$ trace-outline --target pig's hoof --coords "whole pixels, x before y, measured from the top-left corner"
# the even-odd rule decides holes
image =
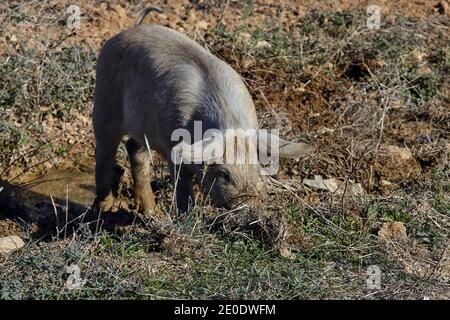
[[[123,202],[109,194],[109,195],[102,200],[100,201],[95,200],[92,210],[95,214],[96,213],[115,212],[126,207],[126,206]]]

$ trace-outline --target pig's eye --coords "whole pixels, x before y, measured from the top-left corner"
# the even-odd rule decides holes
[[[226,170],[221,170],[218,172],[218,176],[222,178],[227,181],[230,181],[231,179],[229,172]]]

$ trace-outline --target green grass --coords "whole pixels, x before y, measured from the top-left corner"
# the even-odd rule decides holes
[[[446,215],[450,217],[450,198],[448,194],[440,193],[436,193],[433,198],[432,203],[433,207],[440,213],[444,215]]]

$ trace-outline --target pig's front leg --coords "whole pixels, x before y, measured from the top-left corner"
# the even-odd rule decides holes
[[[150,156],[151,158],[150,151],[144,146],[142,146],[131,137],[126,144],[126,148],[128,153],[131,166],[131,170],[133,178],[135,195],[137,207],[137,210],[149,214],[153,213],[156,207],[155,198],[151,185],[150,165],[151,161]]]
[[[185,213],[195,206],[195,200],[193,190],[193,173],[184,165],[174,165],[172,161],[169,161],[169,166],[171,177],[172,183],[174,187],[175,198],[175,202],[177,209],[180,213]]]

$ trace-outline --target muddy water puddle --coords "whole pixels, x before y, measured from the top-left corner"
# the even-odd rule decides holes
[[[54,229],[54,226],[60,223],[65,224],[67,219],[71,220],[81,216],[87,212],[93,201],[95,196],[95,182],[93,173],[70,170],[56,170],[38,175],[29,175],[22,178],[18,182],[10,184],[4,181],[0,181],[4,188],[0,196],[0,236],[12,234],[24,234],[23,229],[19,225],[26,228],[36,224],[41,230]]]
[[[44,174],[24,177],[19,182],[12,184],[3,181],[4,191],[0,196],[0,236],[15,234],[24,236],[31,227],[32,237],[38,239],[51,235],[60,237],[63,231],[64,236],[77,229],[80,224],[87,224],[93,231],[102,228],[108,230],[116,230],[136,223],[136,216],[128,210],[122,208],[113,212],[103,212],[101,216],[92,212],[90,208],[95,197],[95,181],[93,173],[70,170],[56,170]]]
[[[62,205],[68,202],[80,205],[84,207],[89,207],[93,202],[95,195],[95,181],[92,173],[80,172],[67,170],[65,171],[58,171],[50,172],[42,176],[34,177],[28,177],[21,182],[25,184],[27,192],[27,200],[31,202],[42,201],[42,196],[47,197],[50,202],[52,197],[56,203],[57,202]]]

